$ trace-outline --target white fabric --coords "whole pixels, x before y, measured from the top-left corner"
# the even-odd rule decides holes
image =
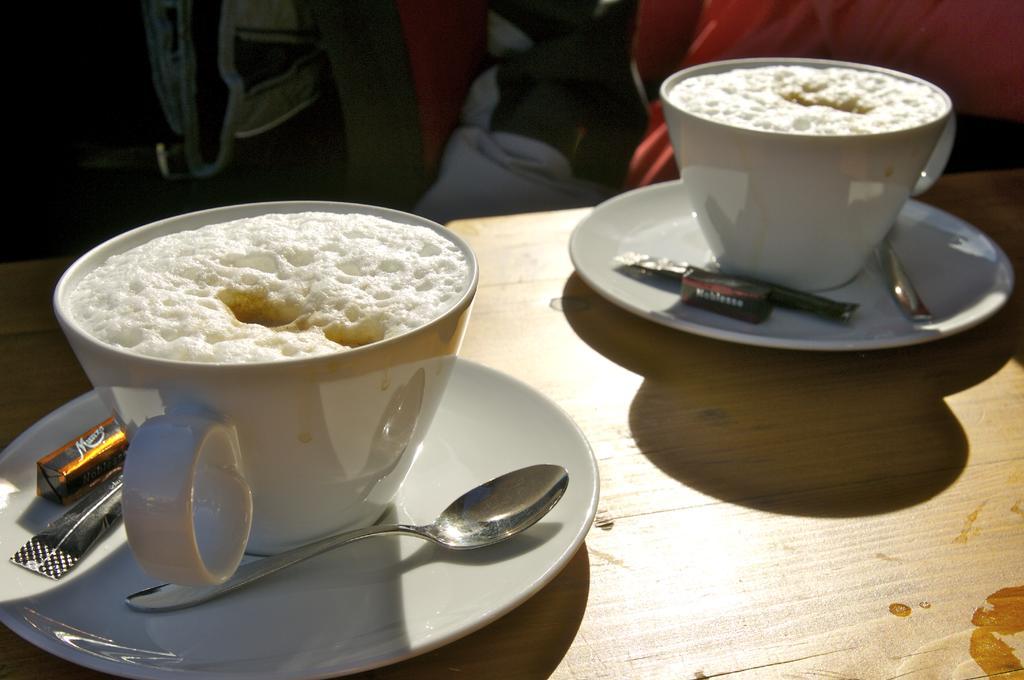
[[[573,177],[570,163],[557,149],[535,139],[516,134],[491,131],[491,119],[500,97],[496,66],[480,74],[472,84],[462,108],[459,127],[447,142],[436,181],[420,200],[414,210],[418,214],[442,223],[455,219],[596,205],[610,196],[613,192],[597,184]],[[523,52],[533,47],[533,41],[517,27],[499,14],[491,10],[488,15],[488,51],[497,58]]]
[[[464,126],[456,130],[447,144],[437,181],[424,195],[415,209],[416,213],[442,223],[455,219],[596,205],[610,196],[612,191],[597,184],[573,177],[571,167],[567,159],[553,147],[534,139],[510,133],[493,132],[477,127]]]

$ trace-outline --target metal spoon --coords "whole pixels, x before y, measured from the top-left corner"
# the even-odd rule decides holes
[[[890,288],[890,293],[902,311],[911,321],[918,322],[930,321],[932,316],[929,310],[915,289],[901,261],[887,238],[879,246],[877,250],[878,257]]]
[[[519,533],[536,523],[560,500],[568,485],[568,473],[558,465],[534,465],[502,475],[467,492],[449,505],[433,523],[425,525],[380,525],[354,530],[330,537],[275,555],[241,565],[232,577],[220,584],[208,586],[159,585],[130,595],[124,601],[133,609],[150,612],[182,609],[220,596],[287,567],[360,539],[385,534],[411,534],[451,549],[460,550],[474,549],[495,544]]]

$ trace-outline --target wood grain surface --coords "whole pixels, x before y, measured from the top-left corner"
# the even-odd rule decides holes
[[[602,494],[597,519],[583,547],[563,572],[539,594],[499,621],[440,650],[364,675],[373,678],[913,678],[1024,677],[1024,300],[1020,287],[994,318],[959,335],[914,347],[868,352],[800,352],[749,347],[689,335],[639,319],[601,299],[574,274],[567,252],[568,237],[587,209],[460,221],[450,226],[469,240],[479,256],[482,280],[462,355],[518,378],[555,400],[583,429],[600,463]],[[50,260],[0,265],[0,373],[0,444],[5,445],[42,416],[89,388],[49,310],[52,287],[67,261]],[[1024,170],[946,175],[922,200],[970,222],[993,238],[1009,254],[1018,275],[1024,270]],[[95,678],[103,676],[48,655],[0,627],[0,678]]]

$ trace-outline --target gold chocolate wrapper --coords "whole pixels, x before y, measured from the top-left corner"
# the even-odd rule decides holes
[[[112,470],[122,465],[128,444],[124,429],[113,416],[93,427],[37,461],[37,495],[64,505],[73,502],[102,479]]]

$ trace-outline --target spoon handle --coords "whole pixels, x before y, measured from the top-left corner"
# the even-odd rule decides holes
[[[899,305],[904,314],[911,320],[915,322],[923,322],[931,320],[932,316],[929,310],[915,289],[901,261],[887,239],[878,247],[878,254],[893,297]]]
[[[285,568],[358,540],[372,536],[388,534],[411,534],[428,538],[418,527],[403,525],[381,525],[362,528],[325,538],[290,550],[241,565],[230,578],[219,584],[195,586],[172,584],[163,584],[137,592],[126,597],[125,603],[133,609],[146,612],[165,611],[186,608],[218,597]]]

